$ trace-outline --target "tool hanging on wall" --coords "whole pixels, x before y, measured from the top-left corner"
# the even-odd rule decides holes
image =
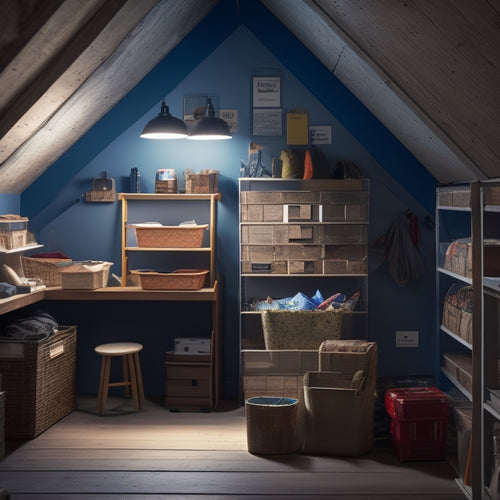
[[[114,179],[107,177],[107,173],[105,171],[103,177],[97,177],[93,179],[93,188],[91,191],[87,191],[85,195],[85,202],[114,202],[116,198],[115,184]]]

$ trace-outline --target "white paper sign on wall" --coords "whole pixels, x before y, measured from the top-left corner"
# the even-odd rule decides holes
[[[310,144],[332,144],[332,126],[309,126],[310,138]]]

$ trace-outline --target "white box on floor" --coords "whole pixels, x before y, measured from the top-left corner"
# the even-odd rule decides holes
[[[175,338],[175,354],[193,354],[210,353],[211,338]]]

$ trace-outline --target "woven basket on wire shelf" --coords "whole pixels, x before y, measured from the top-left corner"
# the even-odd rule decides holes
[[[208,229],[208,224],[203,225],[189,225],[173,226],[151,225],[135,225],[127,226],[135,229],[138,246],[144,248],[198,248],[202,246],[203,238],[203,230]]]
[[[22,256],[22,262],[24,277],[39,280],[48,287],[52,287],[61,286],[62,282],[61,275],[59,271],[60,266],[65,264],[72,263],[70,258],[65,259],[61,258],[39,258]]]

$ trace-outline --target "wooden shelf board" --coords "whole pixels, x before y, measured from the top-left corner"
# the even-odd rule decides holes
[[[298,274],[294,274],[286,273],[288,274],[266,273],[245,273],[240,275],[245,278],[258,277],[263,277],[270,278],[277,277],[281,278],[286,277],[296,278],[301,277],[315,278],[334,277],[367,277],[369,274],[361,274],[357,273],[349,274],[345,273],[327,274],[308,274],[304,273]]]
[[[121,200],[125,199],[128,200],[182,200],[190,201],[191,200],[209,200],[213,198],[217,200],[221,199],[221,193],[207,193],[209,194],[199,193],[190,194],[184,193],[169,194],[153,193],[118,193],[118,199]]]
[[[217,281],[213,287],[196,290],[144,290],[140,287],[136,286],[118,287],[110,287],[93,290],[74,290],[58,288],[50,288],[45,291],[45,298],[49,300],[128,300],[151,301],[212,301],[216,300],[217,292]]]
[[[454,278],[469,284],[472,284],[472,279],[452,272],[445,269],[441,267],[438,267],[437,271],[447,275],[448,275]]]
[[[14,296],[3,299],[0,299],[0,314],[4,314],[18,309],[35,303],[40,301],[44,299],[46,290],[39,290],[31,293],[14,295]]]
[[[469,391],[466,390],[450,372],[443,367],[441,367],[441,370],[444,375],[453,383],[453,385],[465,395],[469,401],[472,401],[472,397]]]
[[[38,248],[42,248],[44,246],[41,244],[35,244],[26,246],[22,247],[19,247],[11,249],[5,250],[7,249],[0,249],[0,253],[10,254],[21,253],[30,250]]]
[[[148,252],[209,252],[213,249],[209,247],[190,248],[186,248],[178,247],[174,248],[154,247],[150,248],[140,247],[125,247],[125,251]]]

